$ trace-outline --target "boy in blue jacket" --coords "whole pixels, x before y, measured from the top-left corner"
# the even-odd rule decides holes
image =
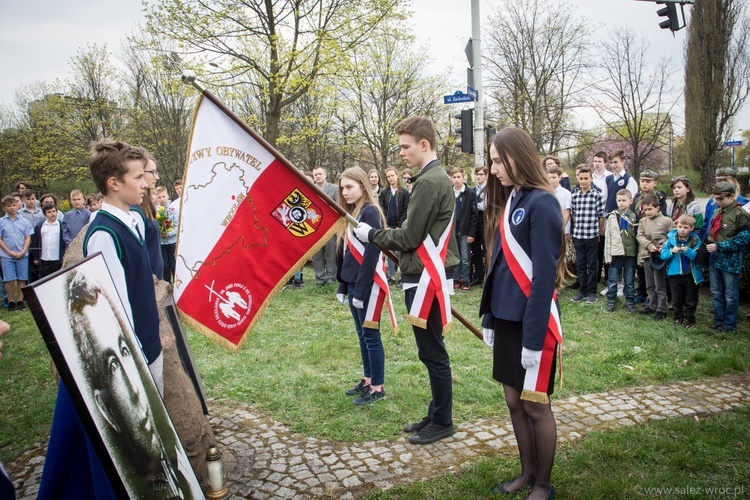
[[[676,220],[676,229],[670,230],[667,235],[667,241],[661,251],[661,257],[666,263],[674,311],[674,325],[683,325],[687,330],[695,326],[695,313],[698,302],[698,286],[703,280],[702,273],[694,262],[701,242],[699,236],[694,233],[695,220],[693,216],[688,214],[683,214]]]

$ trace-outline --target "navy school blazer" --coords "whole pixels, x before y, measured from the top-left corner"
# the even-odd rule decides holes
[[[523,335],[522,346],[531,350],[538,351],[542,349],[546,335],[552,294],[555,289],[557,262],[562,250],[562,214],[558,200],[552,193],[541,189],[521,188],[512,201],[509,213],[504,213],[503,217],[510,217],[510,231],[532,261],[533,274],[530,297],[526,297],[508,267],[500,242],[499,230],[495,233],[493,249],[479,311],[483,319],[482,323],[484,328],[494,328],[493,317],[522,323]]]

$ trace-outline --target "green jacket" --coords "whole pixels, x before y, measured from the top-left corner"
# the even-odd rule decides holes
[[[439,160],[433,160],[423,169],[414,183],[406,218],[400,228],[373,230],[370,234],[370,239],[380,247],[401,252],[399,267],[403,275],[420,275],[425,267],[419,257],[416,250],[429,234],[436,244],[450,222],[455,206],[455,198],[452,185]],[[459,262],[455,231],[451,231],[445,265],[446,270],[455,267]]]

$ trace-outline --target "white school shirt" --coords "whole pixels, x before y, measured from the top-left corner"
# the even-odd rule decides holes
[[[114,240],[108,231],[95,231],[88,240],[87,245],[87,256],[101,251],[115,286],[132,328],[134,329],[133,317],[131,307],[128,298],[127,287],[124,270],[118,256]],[[101,206],[100,210],[95,213],[97,217],[100,211],[104,211],[114,216],[133,232],[133,234],[143,240],[144,230],[140,223],[140,215],[135,216],[130,212],[126,212],[110,204],[104,202]],[[134,228],[138,227],[141,232],[140,238]]]
[[[40,227],[41,245],[41,260],[46,261],[56,261],[61,259],[59,248],[60,228],[60,224],[56,221],[51,223],[46,219]]]

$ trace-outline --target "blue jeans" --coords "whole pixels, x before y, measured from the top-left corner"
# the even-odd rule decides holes
[[[739,274],[716,269],[715,264],[718,254],[712,253],[709,260],[710,287],[712,298],[713,307],[715,312],[714,319],[714,324],[721,325],[730,330],[736,330],[739,305]]]
[[[634,283],[635,279],[636,257],[618,256],[613,256],[609,266],[607,287],[608,285],[607,296],[608,301],[613,302],[616,300],[619,280],[622,275],[624,284],[624,295],[626,299],[626,303],[634,303],[635,293]]]
[[[458,280],[469,281],[471,262],[470,245],[467,241],[467,235],[457,236],[457,242],[460,258],[460,262],[454,271],[454,280]]]
[[[348,294],[350,310],[353,317],[358,338],[365,377],[371,379],[371,385],[379,386],[384,384],[384,368],[385,364],[384,351],[379,329],[364,328],[362,325],[365,319],[366,309],[357,309],[352,304],[354,290],[354,286],[349,286],[349,290]]]

